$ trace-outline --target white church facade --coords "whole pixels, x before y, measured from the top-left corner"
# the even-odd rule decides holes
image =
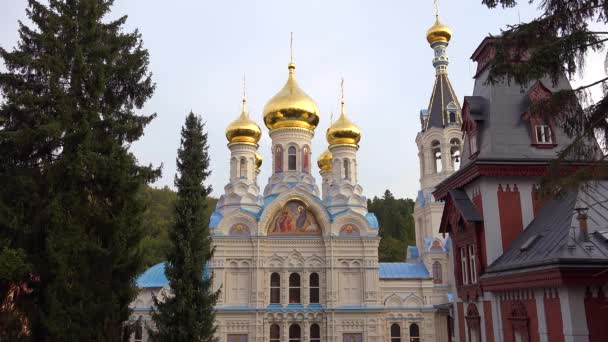
[[[433,186],[455,170],[459,152],[451,138],[459,137],[453,125],[460,122],[460,107],[447,79],[447,56],[444,52],[450,37],[440,34],[447,29],[437,21],[429,31],[427,38],[436,52],[437,81],[428,110],[422,116],[423,128],[416,139],[420,150],[421,168],[421,190],[415,207],[416,245],[408,248],[408,261],[382,264],[378,259],[379,225],[375,215],[367,211],[367,200],[358,176],[357,154],[362,132],[347,116],[342,95],[341,115],[326,132],[327,144],[316,162],[323,182],[317,186],[314,173],[312,140],[320,118],[318,106],[296,83],[294,62],[289,64],[287,84],[264,106],[264,122],[272,142],[271,175],[262,190],[257,179],[262,162],[257,150],[262,131],[247,113],[245,97],[240,116],[226,128],[230,158],[230,177],[211,217],[210,228],[216,253],[206,269],[206,275],[213,274],[214,289],[222,289],[216,306],[217,336],[221,342],[304,342],[329,341],[333,342],[428,341],[452,341],[450,243],[437,233],[443,205],[432,201]],[[142,342],[148,340],[144,326],[149,325],[152,296],[169,289],[164,273],[164,263],[159,263],[148,270],[138,278],[139,294],[132,306],[134,319],[139,327],[131,341]],[[442,124],[437,126],[435,115],[439,114]],[[443,162],[437,170],[436,158]]]

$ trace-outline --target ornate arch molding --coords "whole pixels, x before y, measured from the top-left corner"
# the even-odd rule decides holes
[[[342,231],[346,226],[351,225],[359,231],[359,236],[366,236],[372,231],[366,218],[362,215],[350,209],[347,211],[341,214],[335,218],[331,225],[331,234],[336,236],[340,235],[344,235]]]
[[[240,210],[236,210],[232,212],[227,214],[222,218],[217,227],[215,231],[222,235],[231,235],[244,236],[251,235],[255,234],[257,225],[256,218],[251,214]]]
[[[265,208],[258,222],[258,234],[263,235],[268,235],[267,232],[272,220],[287,203],[294,200],[303,202],[308,210],[310,210],[317,220],[320,226],[323,235],[327,235],[330,224],[330,218],[324,206],[312,195],[301,189],[295,188],[283,192]]]

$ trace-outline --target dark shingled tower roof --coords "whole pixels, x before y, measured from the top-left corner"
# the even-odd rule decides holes
[[[447,126],[446,109],[447,105],[452,102],[457,106],[457,123],[461,123],[460,114],[461,106],[456,96],[448,77],[447,73],[443,73],[441,74],[437,74],[434,85],[428,108],[428,115],[423,125],[423,132],[432,127],[443,128]]]

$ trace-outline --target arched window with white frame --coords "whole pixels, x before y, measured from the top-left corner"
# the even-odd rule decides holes
[[[344,168],[344,178],[348,180],[352,179],[351,178],[351,169],[350,160],[346,159],[345,158],[343,162]]]
[[[272,326],[271,324],[269,335],[269,341],[272,342],[280,342],[281,340],[280,332],[280,328],[278,324],[273,324]]]
[[[291,171],[295,171],[297,168],[297,151],[295,146],[290,146],[288,149],[288,170]]]
[[[302,338],[301,337],[301,328],[299,324],[291,324],[289,328],[289,342],[301,342]]]
[[[418,324],[414,323],[412,323],[409,328],[410,342],[420,342],[420,333]]]
[[[300,275],[297,273],[292,273],[289,277],[289,303],[292,304],[300,304],[301,302],[301,282]]]
[[[143,317],[141,316],[140,315],[135,323],[134,330],[134,342],[142,342],[143,340]]]
[[[247,178],[247,163],[245,158],[241,158],[240,160],[239,173],[239,177],[242,179]]]
[[[439,141],[436,140],[431,143],[431,152],[433,160],[434,172],[438,173],[443,171],[442,156],[441,145]]]
[[[280,293],[281,291],[281,284],[280,275],[277,273],[272,273],[270,279],[270,303],[273,304],[279,304],[281,295]]]
[[[310,342],[321,342],[320,327],[319,325],[315,323],[310,326]]]
[[[459,139],[455,138],[454,138],[450,140],[450,148],[451,160],[452,166],[454,170],[458,170],[460,168],[461,154],[461,144]]]
[[[432,270],[433,280],[435,284],[441,284],[442,282],[442,267],[440,262],[439,261],[435,261],[432,266]]]
[[[401,328],[399,324],[394,323],[394,324],[391,325],[390,332],[390,342],[401,342]]]
[[[311,273],[309,277],[309,302],[315,304],[320,302],[320,289],[319,274],[317,273]]]
[[[477,279],[476,260],[475,245],[470,245],[468,246],[469,256],[469,263],[471,283],[473,284],[477,283]]]

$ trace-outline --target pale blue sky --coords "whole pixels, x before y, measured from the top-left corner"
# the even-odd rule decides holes
[[[433,0],[399,1],[346,1],[214,1],[176,0],[172,1],[116,0],[112,16],[128,14],[127,29],[139,28],[151,57],[150,70],[157,85],[156,93],[143,110],[148,113],[155,112],[159,115],[145,131],[145,135],[132,149],[142,163],[164,164],[163,175],[156,186],[172,185],[181,124],[190,109],[201,115],[207,123],[213,173],[209,180],[214,188],[213,196],[221,194],[228,179],[229,155],[223,129],[239,114],[243,72],[247,75],[248,101],[251,115],[264,130],[259,150],[265,160],[259,182],[264,187],[270,173],[270,140],[263,124],[261,111],[264,105],[285,83],[289,58],[289,35],[293,30],[297,78],[301,86],[317,103],[321,112],[321,122],[313,142],[313,154],[315,159],[326,146],[324,133],[329,124],[330,113],[338,108],[340,76],[344,76],[347,113],[363,132],[358,158],[360,183],[368,197],[379,196],[388,188],[398,196],[414,197],[419,187],[419,171],[415,138],[419,128],[419,110],[427,107],[434,78],[434,70],[431,64],[432,52],[425,39],[425,32],[433,23]],[[454,35],[448,50],[451,61],[449,68],[450,79],[460,100],[471,93],[475,66],[468,58],[487,33],[498,33],[505,25],[530,20],[536,13],[525,1],[516,10],[488,9],[478,0],[440,1],[441,19],[452,28]],[[5,48],[13,47],[17,40],[17,20],[25,17],[26,0],[0,0],[0,45]]]

